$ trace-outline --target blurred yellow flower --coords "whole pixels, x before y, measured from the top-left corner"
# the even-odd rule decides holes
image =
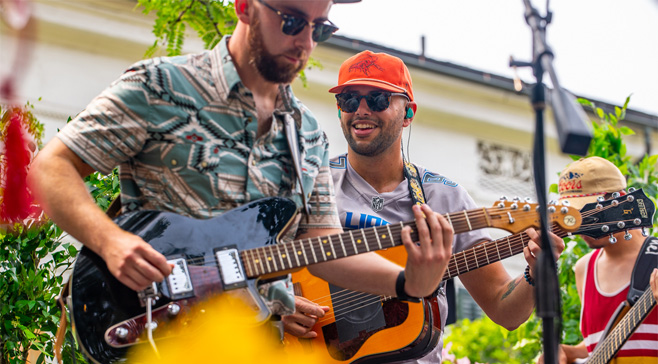
[[[158,340],[154,330],[155,343],[158,350],[157,355],[148,343],[136,346],[128,355],[128,363],[156,363],[161,364],[200,363],[270,363],[278,364],[301,363],[320,363],[320,359],[310,354],[299,351],[297,347],[284,347],[268,323],[257,323],[254,314],[241,300],[225,294],[194,307],[196,312],[191,315],[195,317],[172,339]],[[148,341],[143,337],[142,342]]]

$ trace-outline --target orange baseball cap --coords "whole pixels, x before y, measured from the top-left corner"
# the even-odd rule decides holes
[[[408,69],[402,60],[394,56],[384,53],[376,53],[366,50],[346,60],[341,66],[338,78],[338,85],[329,90],[330,93],[339,93],[346,87],[354,85],[363,85],[376,87],[387,91],[404,93],[409,97],[410,101],[414,100],[412,88],[412,81]]]

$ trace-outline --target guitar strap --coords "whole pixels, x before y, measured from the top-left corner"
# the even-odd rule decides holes
[[[645,240],[636,260],[631,279],[630,288],[627,296],[627,300],[631,306],[636,302],[648,287],[650,275],[654,268],[658,268],[658,238],[654,237],[648,237]]]
[[[274,110],[274,115],[278,116],[282,119],[285,131],[285,133],[294,166],[296,186],[295,189],[297,193],[301,196],[303,207],[306,213],[307,222],[310,217],[310,210],[307,197],[304,190],[302,174],[301,155],[298,130],[301,126],[296,124],[292,114],[295,112],[292,106],[292,101],[289,94],[283,85],[279,85],[279,89],[285,111]]]
[[[425,195],[424,192],[417,167],[410,162],[405,160],[404,163],[404,174],[407,180],[409,188],[409,192],[414,204],[420,205],[426,203]]]

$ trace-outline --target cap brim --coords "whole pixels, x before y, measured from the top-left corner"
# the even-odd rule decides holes
[[[587,204],[597,202],[598,197],[603,196],[606,194],[604,193],[601,194],[588,196],[578,197],[563,198],[559,199],[560,202],[564,201],[568,201],[570,206],[580,210]]]
[[[370,86],[392,92],[401,92],[406,94],[406,90],[403,88],[395,86],[391,84],[382,82],[375,80],[362,79],[360,80],[352,80],[345,83],[341,85],[331,88],[328,92],[333,93],[340,93],[344,88],[352,86]]]

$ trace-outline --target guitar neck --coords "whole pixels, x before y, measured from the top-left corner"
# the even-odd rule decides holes
[[[619,350],[623,344],[627,342],[630,337],[644,320],[656,305],[656,301],[650,288],[648,288],[614,329],[595,349],[591,357],[587,360],[587,364],[604,364],[609,363]]]
[[[366,229],[350,230],[340,234],[297,240],[291,242],[275,244],[240,252],[247,276],[251,278],[299,268],[313,264],[402,245],[401,230],[408,225],[411,229],[411,237],[413,241],[418,241],[416,223],[412,221],[380,226]],[[484,208],[442,215],[448,220],[456,234],[493,226],[492,217],[487,209]]]
[[[485,266],[502,260],[515,255],[522,253],[527,244],[531,240],[525,232],[511,235],[495,240],[483,243],[469,249],[453,254],[447,268],[443,279],[444,281],[455,277],[459,275]],[[554,233],[560,237],[566,237],[568,233],[559,228],[556,223],[552,227]]]

